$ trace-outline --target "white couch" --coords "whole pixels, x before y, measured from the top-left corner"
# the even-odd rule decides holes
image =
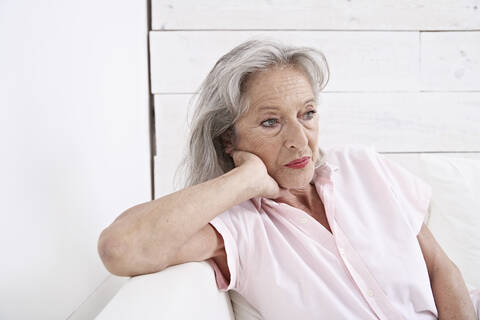
[[[431,185],[433,193],[429,213],[425,221],[441,246],[460,269],[469,289],[480,288],[480,158],[454,158],[438,155],[387,155],[387,157],[418,176]],[[213,270],[208,263],[203,261],[173,266],[159,273],[133,277],[126,283],[98,316],[96,320],[119,319],[225,319],[230,320],[260,319],[257,312],[240,295],[233,291],[228,293],[220,292],[217,288]],[[471,291],[477,312],[480,308],[480,291]]]

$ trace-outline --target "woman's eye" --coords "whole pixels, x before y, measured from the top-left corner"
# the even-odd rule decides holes
[[[308,118],[306,119],[312,119],[317,111],[313,110],[310,110],[312,111],[308,111],[308,112],[304,114],[309,116],[306,117]]]
[[[272,126],[276,123],[277,119],[275,119],[271,118],[273,119],[268,119],[266,120],[261,123],[263,127],[274,127]]]
[[[275,125],[278,121],[277,119],[273,118],[269,119],[268,119],[262,122],[261,124],[263,127],[270,128],[275,127]],[[309,120],[313,119],[314,117],[317,112],[316,110],[310,110],[304,114],[304,119]]]

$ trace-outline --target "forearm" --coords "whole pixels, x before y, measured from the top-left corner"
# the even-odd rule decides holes
[[[439,317],[440,320],[463,319],[470,319],[475,320],[476,318],[475,312],[469,293],[459,269],[452,263],[448,263],[434,270],[434,271],[431,277],[431,285]]]
[[[161,270],[184,243],[208,223],[211,219],[230,208],[257,195],[255,188],[250,182],[251,178],[244,167],[237,167],[225,174],[209,181],[183,189],[155,200],[135,206],[122,213],[112,225],[105,229],[99,240],[99,252],[106,267],[113,273],[120,275],[147,273],[155,272]]]

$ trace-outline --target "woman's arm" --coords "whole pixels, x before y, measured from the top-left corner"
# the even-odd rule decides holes
[[[425,224],[424,223],[417,237],[427,266],[435,302],[440,320],[445,319],[476,319],[475,311],[469,293],[462,276],[457,266],[452,262],[441,248]]]
[[[269,176],[265,166],[260,158],[248,152],[236,151],[234,157],[236,168],[216,178],[178,191],[148,202],[137,205],[125,211],[108,227],[101,233],[98,243],[98,251],[104,265],[111,273],[122,276],[131,276],[156,272],[162,270],[175,262],[180,249],[195,235],[200,232],[213,218],[232,207],[255,196],[262,195],[266,196],[278,192],[278,184]],[[204,250],[210,243],[198,243],[196,247],[200,250]]]

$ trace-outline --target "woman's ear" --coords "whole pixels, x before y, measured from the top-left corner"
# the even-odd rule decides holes
[[[221,138],[222,144],[224,148],[225,153],[231,155],[231,154],[233,150],[233,130],[234,129],[230,128],[225,131],[225,132],[221,134]]]

